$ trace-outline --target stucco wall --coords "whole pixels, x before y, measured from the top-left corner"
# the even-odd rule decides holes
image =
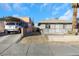
[[[72,24],[50,24],[50,28],[48,29],[49,28],[45,28],[46,24],[42,24],[41,23],[40,28],[43,29],[43,33],[48,34],[66,34],[67,32],[72,30]]]
[[[4,32],[4,22],[2,21],[0,21],[0,32]]]

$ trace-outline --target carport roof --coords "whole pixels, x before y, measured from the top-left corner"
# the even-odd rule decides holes
[[[43,24],[59,24],[57,23],[62,24],[72,24],[72,20],[68,20],[60,19],[50,19],[46,20],[43,20],[38,23],[38,25]],[[78,17],[77,20],[79,20]],[[78,22],[79,24],[79,21]]]
[[[72,23],[72,21],[68,21],[64,20],[60,19],[62,20],[56,19],[51,19],[47,20],[43,20],[38,23]]]

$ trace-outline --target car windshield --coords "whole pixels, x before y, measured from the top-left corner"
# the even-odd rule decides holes
[[[5,25],[15,25],[15,23],[8,23]]]

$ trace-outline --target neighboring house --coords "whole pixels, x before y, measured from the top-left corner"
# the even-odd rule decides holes
[[[38,23],[39,28],[42,29],[43,33],[46,34],[67,34],[67,33],[72,31],[72,21],[62,20],[54,19],[50,19],[48,20],[44,20]]]
[[[0,32],[4,32],[4,22],[2,21],[0,21]]]
[[[2,18],[0,18],[0,33],[3,32],[4,32],[4,19]]]

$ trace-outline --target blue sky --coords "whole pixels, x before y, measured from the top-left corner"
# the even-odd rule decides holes
[[[31,17],[32,21],[35,21],[33,22],[37,23],[42,20],[45,19],[55,18],[62,19],[71,20],[72,16],[73,12],[72,14],[73,11],[70,3],[0,3],[0,17],[7,16],[14,16],[19,17],[26,16]]]

